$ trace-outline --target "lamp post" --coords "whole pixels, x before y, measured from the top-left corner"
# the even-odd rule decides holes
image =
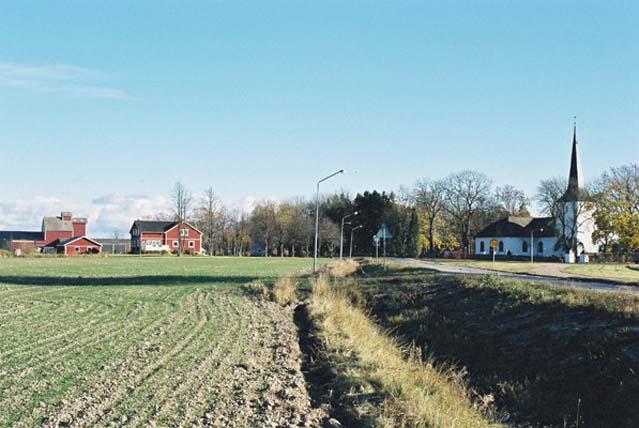
[[[353,245],[353,237],[354,231],[359,229],[364,227],[363,226],[362,224],[351,229],[350,250],[349,248],[349,259],[352,259]]]
[[[530,257],[531,263],[534,263],[534,229],[531,230],[530,247]],[[542,231],[545,229],[541,228],[537,230],[540,232],[544,232]]]
[[[340,243],[340,254],[339,258],[341,262],[343,255],[343,248],[344,230],[345,220],[350,217],[358,215],[358,211],[355,211],[354,213],[344,216],[341,221]]]
[[[320,184],[325,181],[339,174],[341,174],[345,171],[342,169],[323,178],[317,182],[316,191],[316,204],[315,227],[314,249],[313,266],[312,272],[316,274],[317,266],[318,246],[319,224],[319,196]]]

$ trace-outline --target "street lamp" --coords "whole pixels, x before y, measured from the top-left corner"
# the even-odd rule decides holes
[[[339,174],[341,174],[345,171],[342,169],[323,178],[317,182],[316,193],[316,205],[315,228],[314,248],[313,267],[312,272],[315,273],[317,269],[318,243],[319,227],[319,197],[320,183],[321,183]]]
[[[341,221],[340,243],[340,254],[339,258],[341,262],[343,255],[343,246],[344,230],[345,220],[350,217],[358,215],[358,211],[355,211],[354,213],[344,216]]]
[[[352,259],[353,245],[353,237],[354,231],[358,229],[363,228],[363,225],[359,225],[351,229],[350,249],[349,252],[349,258]]]
[[[531,230],[530,247],[530,257],[531,263],[534,263],[534,229]],[[541,228],[537,230],[540,232],[543,232],[544,230],[545,229]]]

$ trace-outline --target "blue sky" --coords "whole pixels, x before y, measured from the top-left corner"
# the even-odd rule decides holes
[[[540,179],[567,173],[573,115],[577,115],[585,177],[593,180],[607,167],[639,161],[639,7],[638,1],[446,2],[301,1],[259,2],[147,2],[27,1],[3,2],[0,17],[0,142],[4,179],[0,185],[0,228],[28,226],[50,210],[70,209],[92,218],[94,233],[104,233],[161,206],[175,181],[182,180],[196,195],[210,185],[228,205],[240,206],[254,200],[312,194],[316,179],[343,167],[350,173],[325,184],[324,190],[396,189],[423,177],[440,177],[461,169],[477,169],[491,176],[497,184],[512,184],[532,195]]]

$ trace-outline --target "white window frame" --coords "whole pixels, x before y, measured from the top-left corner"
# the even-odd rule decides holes
[[[80,253],[81,249],[79,246],[75,246],[74,248],[74,252],[76,253]]]
[[[189,229],[187,228],[184,228],[180,229],[180,236],[184,237],[188,237],[189,235]]]
[[[188,245],[190,249],[191,248],[195,248],[195,241],[189,241]]]
[[[179,246],[179,242],[177,240],[173,240],[172,243],[172,247],[177,248]]]

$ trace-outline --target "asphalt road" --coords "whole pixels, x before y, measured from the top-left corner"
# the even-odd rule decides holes
[[[572,287],[603,292],[629,292],[639,294],[639,287],[608,282],[601,282],[596,280],[582,279],[566,279],[534,275],[500,272],[496,272],[499,277],[520,280],[525,280],[530,282]],[[406,266],[424,268],[434,270],[442,274],[451,275],[482,276],[493,273],[493,271],[485,269],[447,264],[440,264],[423,260],[395,258],[388,258],[389,262]]]

